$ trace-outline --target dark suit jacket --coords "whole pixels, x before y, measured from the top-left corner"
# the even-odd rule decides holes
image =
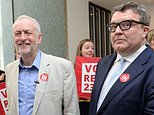
[[[118,79],[112,87],[108,93],[98,112],[96,112],[97,108],[97,104],[101,90],[102,86],[109,71],[112,66],[114,61],[116,58],[116,54],[113,54],[104,58],[100,60],[97,66],[96,77],[94,85],[92,92],[89,115],[150,115],[154,114],[154,54],[153,50],[149,47],[143,51],[131,64],[124,72],[130,75],[130,79],[126,82],[123,83]]]

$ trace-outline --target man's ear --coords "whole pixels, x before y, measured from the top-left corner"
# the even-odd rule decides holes
[[[149,26],[144,26],[144,31],[143,29],[144,32],[143,37],[144,39],[147,35],[150,29],[149,30]]]
[[[38,38],[38,43],[40,44],[42,40],[42,33],[39,33]]]

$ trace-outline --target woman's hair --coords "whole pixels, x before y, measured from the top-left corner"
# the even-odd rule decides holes
[[[82,56],[82,52],[81,51],[84,43],[87,42],[92,42],[93,44],[92,40],[88,39],[83,39],[83,40],[79,42],[77,49],[76,57],[77,56]]]
[[[154,39],[154,29],[151,29],[148,33],[147,38],[147,40],[150,44],[151,42],[151,40]]]
[[[0,71],[0,75],[5,74],[5,71],[1,70]]]

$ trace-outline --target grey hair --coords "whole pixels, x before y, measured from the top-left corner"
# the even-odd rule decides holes
[[[145,6],[142,4],[132,1],[124,3],[123,3],[113,8],[112,13],[111,11],[111,16],[117,11],[125,12],[126,10],[130,9],[139,14],[140,16],[140,21],[146,25],[149,26],[149,24],[150,26],[151,16],[146,7],[147,6]]]
[[[18,17],[14,23],[12,27],[13,29],[15,24],[15,23],[20,20],[26,18],[24,19],[28,19],[34,22],[37,32],[40,33],[41,32],[41,28],[40,25],[37,20],[29,16],[25,15],[22,15]]]

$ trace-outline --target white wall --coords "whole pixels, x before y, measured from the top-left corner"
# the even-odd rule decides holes
[[[88,10],[89,12],[88,2],[89,4],[88,0],[67,0],[67,17],[68,33],[68,42],[69,56],[69,60],[71,60],[73,64],[74,63],[76,55],[77,46],[80,40],[84,39],[85,38],[89,38],[89,18],[88,14],[89,16]]]
[[[13,61],[14,59],[14,48],[12,36],[12,21],[13,23],[12,18],[13,20],[12,13],[12,1],[10,0],[0,0],[0,69],[4,70],[5,65]]]
[[[154,9],[154,5],[149,5],[151,6],[148,6],[149,13],[151,14],[151,19],[150,28],[153,29],[154,29],[154,11],[153,13]]]

